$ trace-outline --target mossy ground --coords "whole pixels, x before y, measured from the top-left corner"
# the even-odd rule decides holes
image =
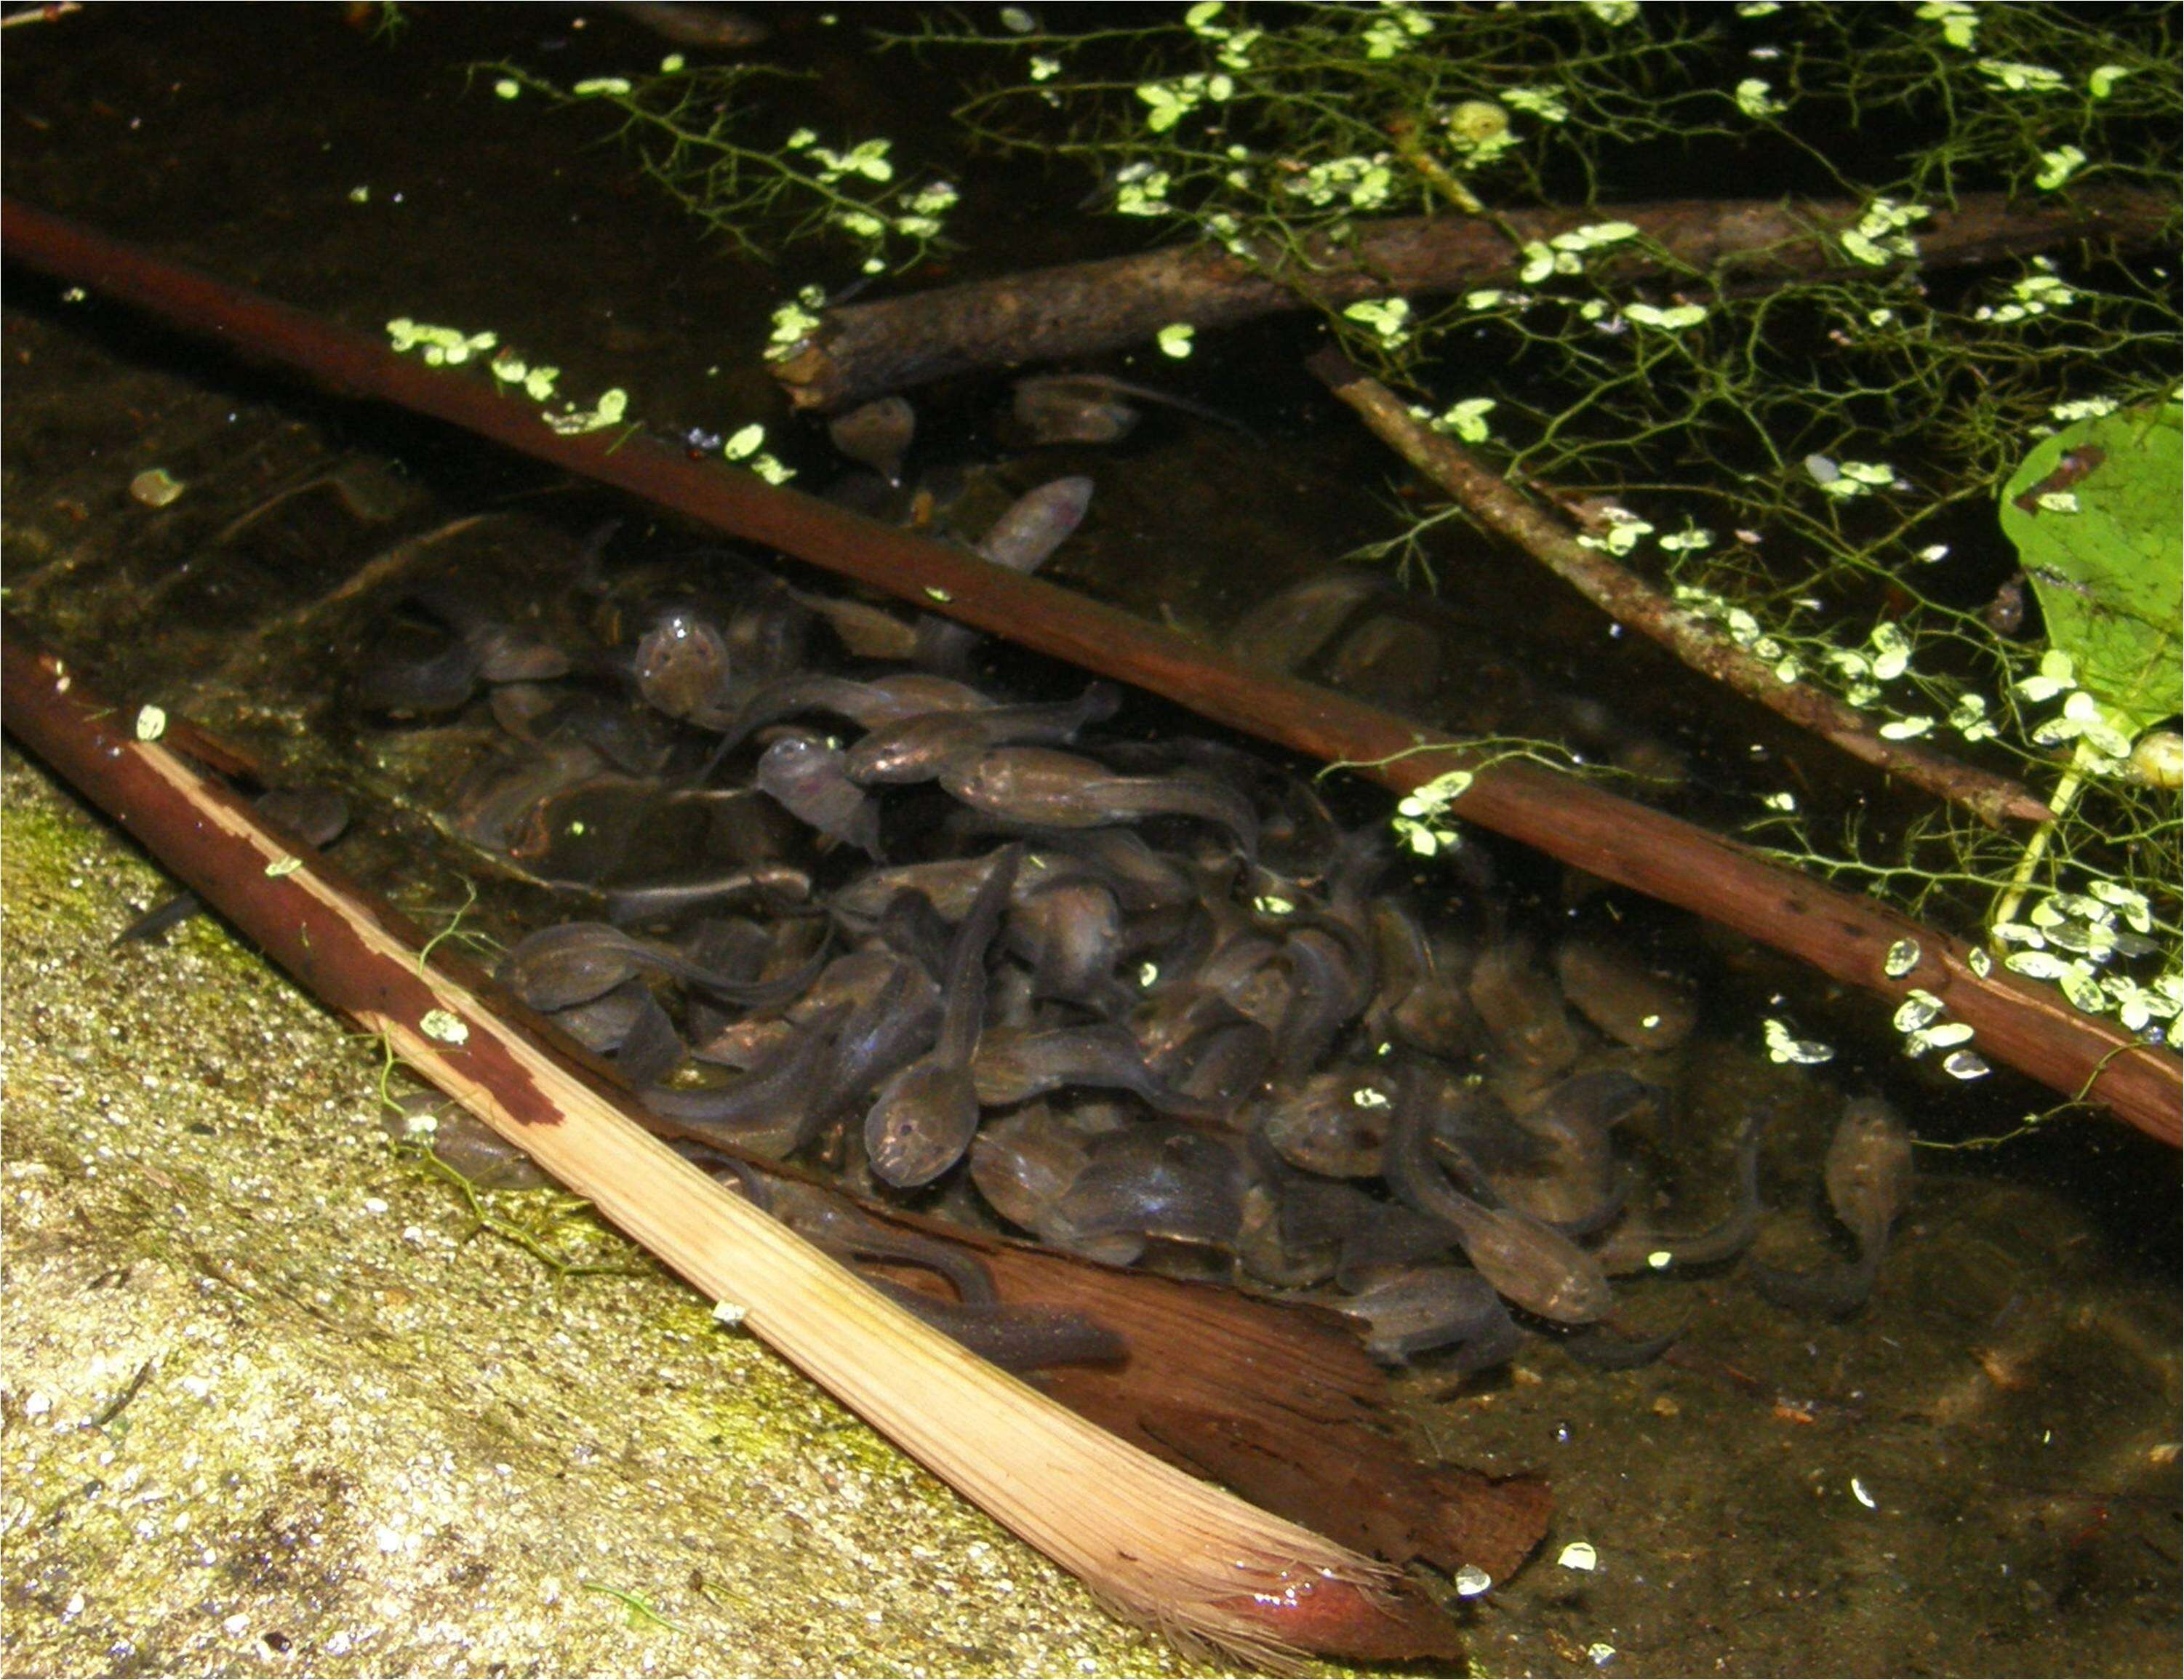
[[[379,1125],[376,1057],[214,921],[194,921],[159,944],[108,950],[114,932],[169,886],[134,850],[11,750],[4,778],[5,1290],[0,1310],[0,1536],[7,1565],[0,1662],[14,1673],[1184,1672],[1166,1647],[1112,1622],[1075,1583],[1011,1540],[755,1343],[719,1328],[688,1292],[582,1214],[548,1233],[561,1247],[623,1270],[569,1277],[478,1229],[463,1199],[421,1163],[391,1149]],[[538,1192],[503,1210],[548,1221]]]

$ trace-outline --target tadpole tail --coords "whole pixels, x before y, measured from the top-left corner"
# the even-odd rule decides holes
[[[657,1119],[671,1123],[685,1137],[699,1142],[716,1141],[771,1154],[783,1154],[805,1142],[814,1123],[809,1097],[816,1086],[822,1057],[831,1050],[836,1032],[850,1005],[838,1003],[814,1015],[796,1037],[731,1084],[705,1089],[646,1087],[638,1093],[642,1106]]]
[[[1826,1266],[1806,1272],[1778,1270],[1754,1260],[1747,1263],[1753,1286],[1772,1305],[1809,1316],[1842,1319],[1857,1311],[1869,1299],[1878,1268],[1880,1249],[1871,1247],[1855,1264]]]
[[[203,901],[193,892],[185,891],[150,909],[116,935],[109,948],[117,948],[127,943],[149,940],[198,915],[203,908]]]
[[[737,982],[694,963],[662,953],[648,953],[648,961],[677,980],[721,1001],[753,1011],[777,1008],[803,996],[831,961],[833,942],[830,935],[811,958],[794,970],[771,979],[754,982]]]
[[[1258,815],[1246,798],[1229,788],[1177,778],[1121,778],[1100,788],[1102,795],[1112,794],[1117,806],[1139,816],[1180,815],[1197,818],[1224,829],[1234,838],[1248,870],[1256,871],[1259,837]]]
[[[1636,1340],[1626,1338],[1599,1323],[1593,1323],[1559,1339],[1559,1344],[1574,1360],[1594,1370],[1613,1371],[1637,1368],[1654,1362],[1683,1334],[1685,1325],[1654,1337]]]
[[[1076,1310],[1026,1305],[950,1302],[904,1284],[865,1273],[866,1282],[972,1352],[1003,1368],[1020,1373],[1061,1364],[1118,1364],[1128,1357],[1128,1345],[1117,1332]]]

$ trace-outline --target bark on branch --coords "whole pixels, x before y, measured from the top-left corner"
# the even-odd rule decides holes
[[[914,604],[1170,699],[1216,722],[1322,759],[1367,765],[1380,783],[1405,793],[1451,770],[1471,767],[1462,743],[1338,693],[1254,670],[1136,616],[985,562],[967,551],[863,519],[802,494],[641,438],[565,437],[549,431],[529,407],[460,375],[401,361],[378,343],[10,202],[0,199],[0,241],[8,255],[354,394],[393,402],[649,500],[729,535],[772,547]],[[1981,974],[1968,946],[1874,903],[1771,865],[1745,847],[1572,779],[1516,763],[1483,773],[1462,798],[1460,815],[1601,877],[1690,910],[1897,1003],[1914,987],[1940,996],[1955,1019],[1975,1028],[1981,1051],[2074,1098],[2103,1106],[2170,1145],[2179,1143],[2184,1065],[2105,1019],[2079,1014],[2053,992],[1996,969]],[[1919,962],[1900,975],[1886,971],[1890,948],[1908,938],[1919,947]]]
[[[1269,248],[1256,264],[1200,244],[1038,270],[827,310],[815,337],[772,370],[797,407],[828,410],[973,369],[1085,357],[1149,340],[1171,323],[1215,327],[1314,303],[1340,305],[1370,297],[1429,295],[1514,281],[1525,258],[1492,223],[1450,215],[1363,223],[1350,242],[1318,241],[1298,262]],[[1865,204],[1847,201],[1669,202],[1574,210],[1508,212],[1502,219],[1524,243],[1611,219],[1636,224],[1644,242],[1594,267],[1603,280],[1623,283],[1664,271],[1645,246],[1662,247],[1678,270],[1724,273],[1756,284],[1849,268],[1837,238],[1866,214]],[[2130,192],[2016,206],[1998,194],[1975,194],[1915,225],[1919,264],[1964,266],[2050,248],[2078,237],[2105,237],[2129,248],[2158,239],[2175,213],[2173,202],[2153,192]]]
[[[2053,821],[2056,814],[2021,785],[1912,743],[1884,740],[1863,715],[1820,689],[1778,678],[1773,662],[1758,658],[1596,550],[1580,545],[1555,518],[1534,507],[1462,446],[1418,421],[1396,394],[1329,348],[1310,359],[1308,368],[1408,463],[1477,517],[1485,526],[1517,544],[1613,618],[1658,642],[1692,669],[1728,686],[1860,759],[1965,808],[1994,827],[2008,817],[2031,822]]]

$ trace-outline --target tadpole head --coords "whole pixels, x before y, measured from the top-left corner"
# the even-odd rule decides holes
[[[694,608],[676,605],[660,613],[636,645],[633,664],[638,688],[646,703],[672,717],[686,718],[716,703],[727,689],[732,675],[732,660],[723,631]]]
[[[911,1188],[933,1182],[962,1157],[977,1130],[979,1112],[975,1087],[967,1069],[937,1063],[928,1059],[905,1070],[889,1082],[866,1116],[865,1141],[873,1171],[882,1181],[897,1188]]]

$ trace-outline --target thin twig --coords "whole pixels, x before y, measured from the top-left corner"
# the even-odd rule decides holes
[[[81,0],[56,0],[55,3],[44,4],[0,19],[0,31],[36,23],[56,21],[69,14],[82,9]]]
[[[1613,617],[1663,646],[1690,668],[1724,684],[1865,762],[1965,808],[1993,827],[2008,819],[2052,822],[2056,814],[2022,785],[1913,744],[1883,739],[1863,715],[1809,683],[1782,681],[1775,669],[1598,551],[1582,545],[1559,520],[1534,507],[1463,447],[1419,422],[1397,395],[1330,348],[1312,356],[1308,365],[1379,437],[1490,530],[1514,542]]]
[[[1363,298],[1394,294],[1412,298],[1514,281],[1527,242],[1546,242],[1612,213],[1642,234],[1588,270],[1604,283],[1618,286],[1672,271],[1715,274],[1730,286],[1828,273],[1845,263],[1838,236],[1868,212],[1863,201],[1701,198],[1648,203],[1361,220],[1338,236],[1312,235],[1294,253],[1267,242],[1239,257],[1208,241],[1018,273],[827,309],[811,338],[770,369],[796,406],[833,412],[870,397],[971,370],[1089,356],[1147,341],[1174,322],[1210,328],[1312,305],[1334,309]],[[1999,192],[1968,193],[1920,225],[1913,260],[1929,270],[2052,248],[2074,237],[2107,236],[2129,247],[2160,247],[2175,195],[2129,189],[2064,202],[2022,204]]]
[[[243,640],[208,680],[209,686],[226,682],[262,654],[260,650],[276,638],[298,637],[315,626],[327,614],[347,602],[380,589],[413,570],[432,548],[483,523],[490,515],[475,515],[456,518],[430,531],[404,538],[356,569],[332,590],[263,624],[253,637]]]

